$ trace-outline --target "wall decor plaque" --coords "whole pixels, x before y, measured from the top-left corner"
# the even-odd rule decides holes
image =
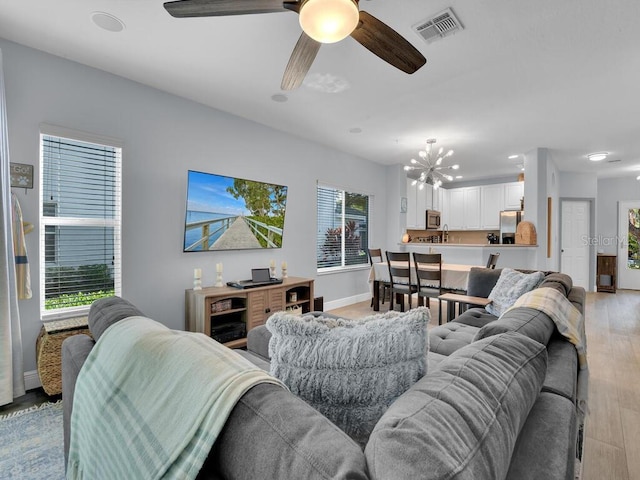
[[[10,162],[10,177],[11,187],[25,188],[32,189],[33,187],[33,173],[34,169],[33,165],[22,164],[18,163],[14,163]]]

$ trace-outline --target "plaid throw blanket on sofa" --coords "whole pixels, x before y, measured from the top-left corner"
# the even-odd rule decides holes
[[[174,478],[187,479],[196,477],[236,402],[248,389],[260,382],[281,383],[229,349],[201,334],[171,330],[157,322],[143,317],[130,317],[114,324],[103,334],[91,352],[78,377],[74,397],[67,479],[92,478]]]
[[[561,293],[557,289],[543,287],[532,290],[518,298],[511,308],[524,307],[532,308],[547,314],[554,322],[559,332],[575,346],[577,352],[580,369],[578,375],[578,407],[582,414],[586,414],[587,408],[588,374],[587,357],[587,347],[584,320],[583,314]]]

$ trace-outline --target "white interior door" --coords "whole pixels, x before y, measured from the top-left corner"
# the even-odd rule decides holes
[[[562,221],[561,230],[561,272],[562,272],[572,277],[574,285],[580,286],[589,291],[589,259],[590,249],[588,240],[590,228],[590,203],[587,201],[573,201],[563,200],[561,208],[561,217]]]
[[[640,290],[640,253],[639,249],[640,237],[640,200],[637,201],[619,202],[618,209],[618,251],[617,255],[618,265],[618,288]]]

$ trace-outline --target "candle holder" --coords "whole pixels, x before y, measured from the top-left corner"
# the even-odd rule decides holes
[[[282,268],[282,276],[283,280],[284,278],[288,278],[287,268],[288,267],[284,266]]]
[[[201,290],[202,288],[201,278],[194,278],[193,283],[193,290]]]
[[[273,264],[271,267],[270,265],[270,276],[271,278],[275,278],[276,276],[276,268]]]
[[[223,287],[223,281],[222,272],[220,271],[216,273],[216,280],[215,287]]]

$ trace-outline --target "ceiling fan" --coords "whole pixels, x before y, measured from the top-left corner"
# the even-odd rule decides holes
[[[293,51],[285,70],[281,85],[282,90],[292,90],[300,86],[312,64],[322,43],[333,43],[350,36],[383,60],[408,74],[412,74],[426,63],[424,56],[411,44],[394,30],[367,12],[358,10],[358,0],[179,0],[164,3],[165,10],[176,18],[190,17],[221,16],[280,12],[289,10],[298,13],[301,27],[303,31]]]

